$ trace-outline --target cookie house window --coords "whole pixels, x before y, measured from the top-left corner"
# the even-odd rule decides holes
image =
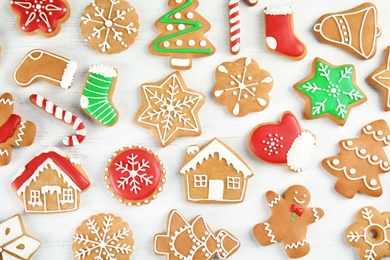
[[[207,187],[207,175],[194,175],[194,187],[198,188],[203,187],[201,188]]]
[[[29,199],[28,204],[34,206],[32,207],[38,206],[42,206],[42,202],[40,198],[41,192],[38,190],[30,190],[30,201]]]
[[[69,203],[74,203],[73,194],[73,190],[71,189],[63,189],[62,196],[61,204],[64,205],[62,204]]]
[[[227,177],[227,188],[229,189],[236,190],[240,189],[240,178],[238,177]]]

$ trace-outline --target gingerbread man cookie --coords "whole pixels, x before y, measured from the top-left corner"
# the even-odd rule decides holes
[[[308,207],[310,200],[310,193],[304,186],[298,185],[294,185],[287,189],[284,196],[279,195],[273,191],[268,191],[266,194],[266,199],[269,207],[272,212],[271,217],[265,222],[255,225],[253,232],[255,237],[260,244],[264,246],[274,244],[278,242],[282,242],[286,253],[291,258],[295,258],[302,257],[308,254],[310,250],[310,246],[306,238],[307,226],[319,220],[323,217],[324,213],[321,208]]]
[[[21,121],[21,117],[17,114],[13,114],[14,107],[14,103],[12,95],[8,93],[4,93],[4,94],[0,96],[0,166],[8,165],[11,160],[12,148],[14,146],[28,146],[32,144],[35,138],[36,131],[36,127],[34,123],[30,121]]]

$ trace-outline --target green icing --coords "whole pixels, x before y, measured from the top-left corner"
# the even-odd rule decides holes
[[[193,53],[212,54],[213,50],[210,48],[203,49],[189,48],[162,48],[158,46],[163,42],[182,35],[188,33],[198,30],[202,28],[202,24],[200,22],[192,21],[185,20],[175,19],[174,20],[169,18],[170,17],[191,5],[193,2],[193,0],[187,0],[186,3],[171,11],[161,17],[160,22],[164,23],[175,24],[182,24],[192,26],[186,29],[160,38],[155,40],[153,47],[156,51],[171,53]]]
[[[354,85],[353,80],[354,66],[347,66],[333,67],[320,60],[316,60],[316,69],[315,76],[299,85],[296,88],[312,99],[311,100],[311,117],[315,118],[327,113],[328,113],[342,120],[346,120],[349,105],[364,99],[364,94],[358,90],[358,88]]]
[[[115,77],[105,77],[101,75],[96,73],[90,72],[85,86],[83,92],[81,99],[81,106],[85,111],[87,113],[98,121],[105,125],[110,126],[114,125],[116,122],[118,117],[118,113],[111,103],[109,99],[109,93],[113,83]]]

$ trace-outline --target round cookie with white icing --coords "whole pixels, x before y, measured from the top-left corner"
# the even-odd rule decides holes
[[[385,120],[378,120],[368,124],[361,129],[360,137],[341,140],[339,144],[341,154],[323,159],[322,164],[323,168],[338,179],[334,187],[336,191],[345,197],[349,198],[353,198],[357,192],[360,192],[375,197],[379,197],[383,191],[381,183],[378,175],[390,172],[390,164],[384,148],[390,144],[390,130]]]
[[[165,170],[162,161],[149,149],[138,146],[129,146],[116,151],[108,161],[107,167],[105,169],[105,177],[106,187],[110,192],[111,196],[121,203],[124,203],[130,206],[140,206],[143,204],[147,204],[152,200],[156,198],[158,193],[160,193],[163,189],[163,185],[165,182]]]
[[[138,16],[134,7],[126,0],[94,0],[85,9],[80,22],[81,34],[90,47],[102,53],[112,54],[113,53],[118,53],[127,49],[135,40],[138,34],[139,25]]]

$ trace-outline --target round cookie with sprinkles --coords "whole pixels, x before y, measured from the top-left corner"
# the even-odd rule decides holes
[[[129,205],[141,206],[143,204],[147,204],[152,200],[156,198],[158,193],[160,193],[163,189],[163,185],[165,182],[165,170],[162,161],[149,149],[138,146],[129,146],[116,151],[108,161],[105,171],[105,177],[106,187],[117,201]]]

